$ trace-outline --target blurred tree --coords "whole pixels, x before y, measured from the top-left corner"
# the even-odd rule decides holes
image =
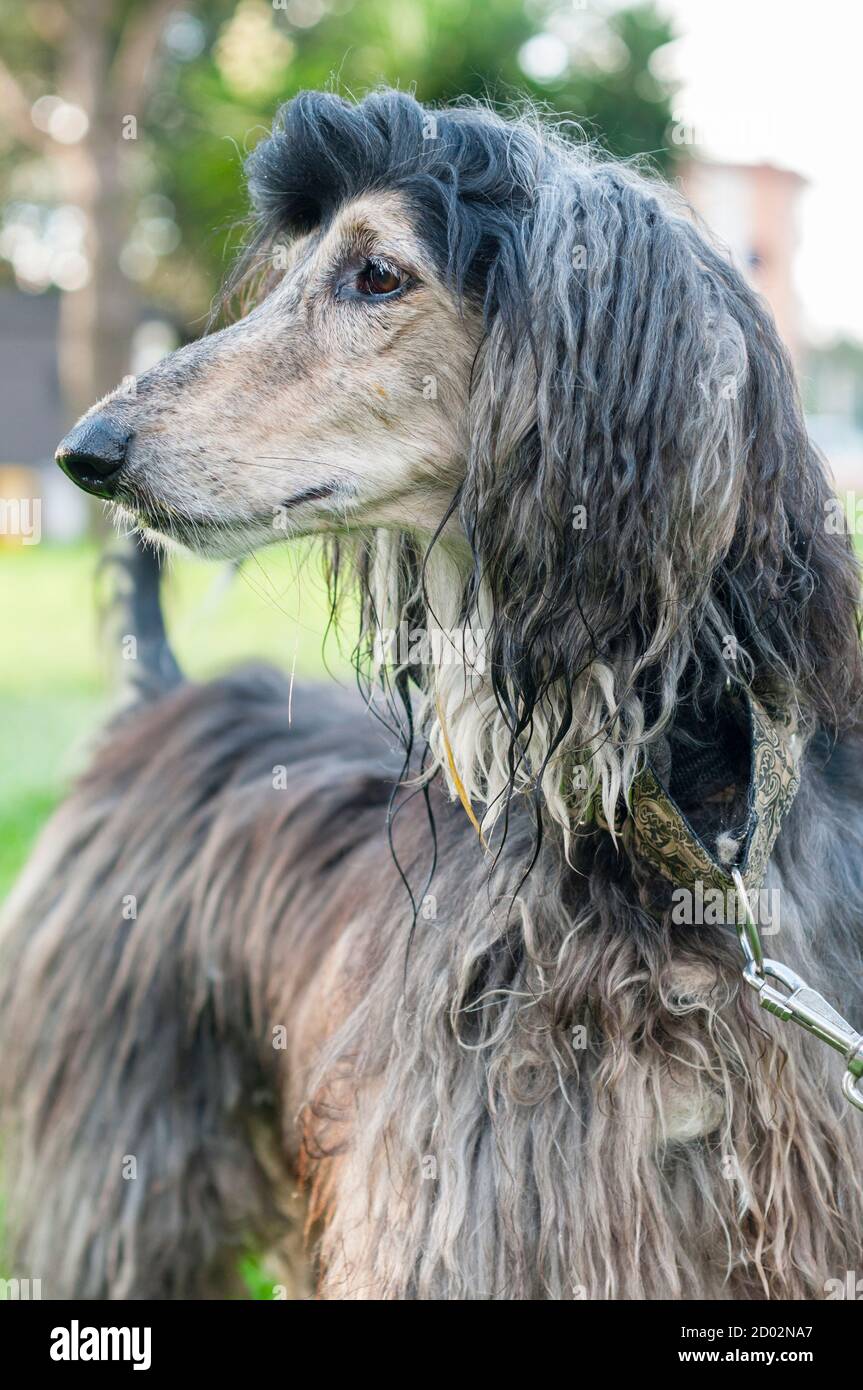
[[[129,346],[142,299],[163,304],[182,324],[200,326],[245,214],[241,158],[267,128],[276,105],[300,88],[332,85],[358,95],[382,80],[415,90],[422,101],[446,101],[464,94],[508,103],[526,93],[547,109],[583,120],[587,134],[623,156],[647,151],[661,167],[669,163],[667,140],[672,90],[653,60],[674,35],[649,4],[605,14],[575,0],[293,0],[31,0],[26,7],[0,0],[5,55],[0,61],[0,168],[9,178],[11,202],[0,244],[22,282],[37,290],[52,282],[62,289],[60,375],[73,414],[115,385],[129,369]]]
[[[381,81],[414,90],[421,101],[446,102],[464,95],[515,104],[526,94],[550,111],[581,120],[587,135],[623,157],[647,152],[664,171],[671,163],[668,135],[674,86],[653,71],[652,56],[674,38],[669,25],[647,4],[606,15],[550,0],[538,5],[508,0],[331,0],[239,0],[229,20],[216,25],[211,4],[198,10],[208,29],[200,60],[163,69],[159,107],[173,123],[172,139],[160,144],[163,186],[175,205],[191,253],[214,284],[225,264],[225,229],[244,212],[240,158],[268,127],[276,104],[299,89],[335,86],[357,96]]]
[[[863,433],[863,345],[852,340],[841,338],[829,344],[809,347],[801,377],[801,385],[805,409],[810,415],[833,418]]]
[[[121,265],[133,213],[130,172],[125,156],[147,104],[162,49],[162,37],[168,16],[179,8],[180,0],[153,0],[148,4],[113,3],[109,0],[36,0],[25,10],[3,4],[5,53],[17,55],[16,72],[7,61],[0,61],[0,128],[24,148],[26,162],[16,168],[18,189],[36,194],[34,202],[77,209],[78,221],[67,219],[67,239],[76,245],[56,250],[62,299],[59,359],[61,384],[73,415],[117,383],[127,369],[129,346],[137,315],[138,290]],[[30,246],[31,268],[38,282],[40,271]]]

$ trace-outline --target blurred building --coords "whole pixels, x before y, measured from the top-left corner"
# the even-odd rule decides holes
[[[770,304],[782,336],[798,366],[803,352],[799,306],[795,292],[793,270],[798,237],[796,201],[806,181],[796,172],[765,163],[748,165],[690,159],[683,166],[680,176],[684,194],[698,213],[728,249],[735,264]]]
[[[58,378],[56,345],[59,311],[58,294],[29,294],[11,287],[0,287],[0,417],[3,421],[0,462],[34,466],[43,458],[52,456],[58,440],[63,433],[64,413]]]
[[[14,524],[15,508],[10,512],[2,505],[13,499],[29,512],[38,503],[42,538],[59,541],[75,539],[85,532],[89,515],[87,498],[69,484],[53,462],[55,448],[71,424],[63,399],[58,374],[58,338],[59,296],[57,292],[29,293],[11,286],[0,286],[0,540],[0,546],[21,544],[20,531]],[[156,311],[143,307],[131,351],[133,371],[140,373],[178,345],[178,328]]]
[[[806,355],[801,372],[801,384],[810,433],[827,458],[838,489],[860,490],[863,486],[863,346],[859,343],[841,339],[827,345],[811,347]]]
[[[83,531],[87,518],[87,505],[84,496],[74,494],[53,464],[53,452],[67,425],[57,371],[57,343],[59,300],[57,293],[29,294],[10,286],[0,287],[0,454],[0,502],[11,498],[31,516],[38,505],[40,535],[57,540],[73,539]],[[0,508],[0,546],[22,544],[21,527],[14,525],[15,510],[8,512]]]
[[[715,162],[692,157],[680,169],[680,180],[687,199],[724,245],[754,288],[767,299],[796,366],[810,434],[825,456],[839,492],[863,489],[863,345],[842,341],[821,345],[808,341],[795,289],[794,268],[797,244],[797,202],[806,181],[794,171],[763,163],[749,165]]]

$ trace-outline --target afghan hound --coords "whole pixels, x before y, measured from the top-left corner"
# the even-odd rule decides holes
[[[160,624],[155,553],[142,547],[124,571],[120,631],[137,642],[137,696],[99,740],[90,767],[47,826],[5,912],[0,949],[0,1091],[13,1271],[42,1279],[45,1297],[189,1299],[230,1295],[243,1250],[272,1251],[291,1293],[350,1299],[572,1299],[817,1298],[863,1259],[863,1123],[841,1097],[842,1061],[817,1038],[760,1010],[729,913],[700,916],[705,874],[726,872],[779,906],[762,924],[773,954],[858,1023],[863,1017],[863,778],[858,568],[820,457],[808,439],[789,361],[767,309],[669,186],[523,114],[509,121],[479,106],[429,111],[405,94],[383,89],[356,103],[312,91],[291,100],[247,163],[254,226],[231,287],[251,311],[168,357],[94,406],[59,447],[60,466],[152,542],[234,559],[292,536],[321,536],[334,595],[359,593],[361,699],[335,690],[297,688],[263,668],[196,685],[182,680]]]

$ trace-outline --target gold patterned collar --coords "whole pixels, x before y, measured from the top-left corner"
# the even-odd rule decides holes
[[[727,860],[696,829],[665,785],[654,763],[649,758],[633,782],[623,830],[628,832],[630,849],[676,887],[693,888],[697,883],[726,892],[733,886],[733,874],[737,870],[749,892],[760,888],[779,831],[799,786],[799,764],[804,742],[792,717],[771,716],[752,695],[743,696],[748,743],[749,773],[743,824],[737,827],[733,857]],[[608,826],[600,812],[600,823]]]

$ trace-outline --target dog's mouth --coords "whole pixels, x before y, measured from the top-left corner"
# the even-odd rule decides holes
[[[304,530],[288,522],[288,515],[303,506],[327,499],[338,491],[338,483],[334,481],[310,486],[271,506],[270,511],[229,516],[210,515],[156,499],[144,488],[116,498],[112,506],[122,521],[140,530],[152,541],[174,543],[201,554],[236,557],[269,542],[283,540]]]
[[[286,499],[281,505],[288,510],[308,502],[322,500],[333,495],[336,490],[335,482],[311,486]]]

